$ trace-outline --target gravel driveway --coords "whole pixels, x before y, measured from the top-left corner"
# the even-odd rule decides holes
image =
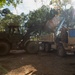
[[[48,53],[43,53],[41,52],[37,54],[32,55],[34,54],[27,54],[22,51],[17,51],[19,52],[15,51],[14,51],[9,55],[1,57],[3,56],[0,56],[0,75],[4,75],[4,73],[8,73],[5,75],[75,75],[75,56],[73,55],[67,55],[67,56],[62,58],[62,57],[57,56],[56,52],[52,51],[54,52]],[[33,73],[35,74],[32,74]]]

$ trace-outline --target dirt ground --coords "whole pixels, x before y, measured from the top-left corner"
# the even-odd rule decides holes
[[[13,52],[6,56],[0,56],[0,75],[75,75],[75,56],[73,55],[67,55],[67,56],[62,58],[62,57],[57,56],[56,52],[54,51],[53,51],[50,53],[44,53],[40,52],[37,54],[27,54],[23,51],[20,51],[16,52],[18,51],[13,51]]]

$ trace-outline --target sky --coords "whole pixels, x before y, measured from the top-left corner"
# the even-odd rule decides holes
[[[15,11],[15,9],[12,5],[8,7],[9,6],[4,6],[4,8],[9,8],[10,9],[12,13],[17,14],[21,14],[23,11],[26,15],[27,13],[28,15],[29,11],[33,11],[41,7],[42,5],[42,4],[41,0],[37,0],[37,2],[34,2],[34,0],[23,0],[23,3],[22,3],[18,5],[17,6]],[[42,0],[44,1],[43,4],[45,5],[49,5],[50,1],[51,0]]]
[[[15,9],[12,5],[8,7],[9,6],[4,6],[4,8],[9,8],[12,13],[14,14],[18,14],[18,15],[22,13],[23,11],[26,15],[27,13],[28,15],[29,11],[33,11],[41,7],[42,5],[42,4],[41,0],[35,0],[38,2],[34,2],[34,0],[23,0],[23,3],[22,3],[18,5],[17,6],[15,11]],[[45,5],[49,5],[49,4],[51,0],[43,0],[43,4]],[[72,0],[73,5],[75,5],[75,0]],[[69,5],[66,7],[69,8],[71,6]],[[63,0],[61,0],[61,1],[62,1]]]

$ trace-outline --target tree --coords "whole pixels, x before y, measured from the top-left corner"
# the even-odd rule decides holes
[[[18,5],[16,4],[22,3],[22,0],[0,0],[0,7],[4,7],[2,6],[7,5],[9,6],[11,4],[15,7]]]
[[[29,31],[30,30],[34,32],[35,31],[36,32],[41,30],[42,31],[46,31],[44,32],[50,33],[51,30],[49,28],[47,31],[46,26],[47,21],[51,18],[50,13],[50,8],[47,6],[43,5],[42,7],[37,10],[34,11],[29,13],[27,17],[28,19],[26,23],[25,24]]]
[[[4,28],[9,25],[17,25],[19,26],[24,23],[23,23],[25,19],[24,18],[26,17],[24,15],[22,16],[22,15],[15,15],[13,13],[11,13],[9,9],[6,10],[6,11],[0,13],[2,14],[2,17],[0,17],[0,31],[3,31]],[[4,10],[4,9],[2,11]],[[8,11],[6,12],[6,11]]]
[[[43,6],[37,10],[34,11],[29,13],[28,17],[27,15],[28,19],[28,20],[26,24],[27,26],[40,25],[44,25],[48,18],[47,14],[48,16],[50,12],[50,11],[48,7],[47,6]]]

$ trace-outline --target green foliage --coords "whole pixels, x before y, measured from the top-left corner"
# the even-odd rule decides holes
[[[8,72],[5,68],[0,65],[0,71],[1,71],[5,74]]]
[[[3,15],[4,16],[0,17],[0,31],[4,31],[4,28],[8,25],[19,25],[23,24],[26,16],[23,14],[19,15],[15,15],[10,12],[6,14],[2,13]]]
[[[8,8],[4,8],[6,9],[1,10],[1,15],[4,16],[8,14],[11,14],[10,10]]]
[[[54,3],[58,3],[56,4],[60,3],[61,6],[62,2],[64,3],[62,4],[70,3],[72,1],[70,0],[61,0],[63,1],[59,0],[51,0],[53,4]]]
[[[1,25],[5,26],[8,25],[13,25],[11,24],[16,25],[20,25],[21,20],[20,22],[21,18],[19,15],[7,14],[1,21]]]
[[[3,6],[6,2],[6,0],[0,0],[0,7],[4,7]]]
[[[26,24],[29,28],[30,27],[36,25],[44,25],[45,23],[46,22],[47,22],[50,10],[49,9],[47,6],[43,6],[37,10],[33,12],[30,12],[28,16],[27,15],[28,18],[28,20]]]
[[[18,6],[16,5],[22,3],[22,0],[0,0],[0,7],[4,7],[2,6],[7,5],[9,6],[11,3],[14,7]]]

